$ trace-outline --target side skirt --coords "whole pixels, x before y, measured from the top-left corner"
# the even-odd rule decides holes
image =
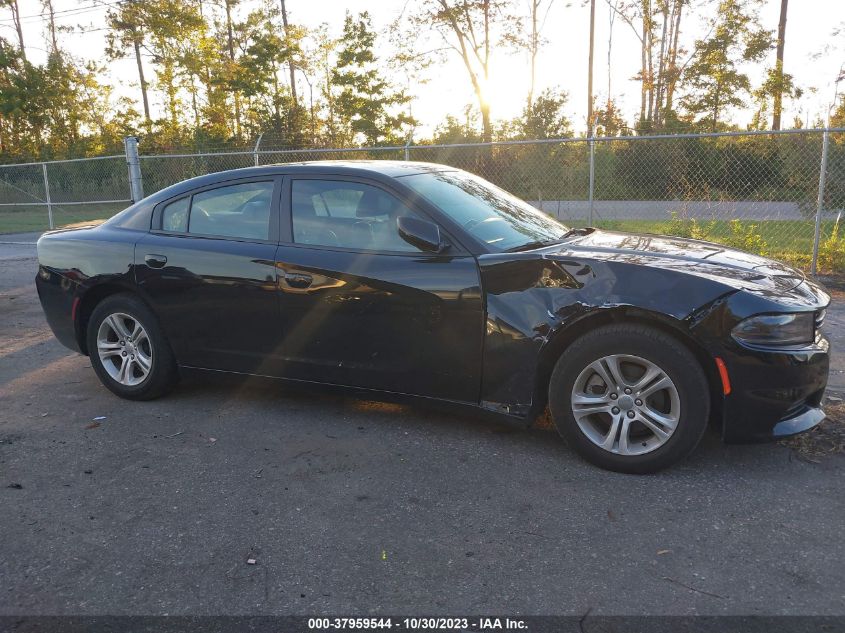
[[[216,375],[222,377],[256,378],[261,380],[273,381],[308,392],[317,393],[333,393],[344,396],[390,403],[418,405],[453,414],[473,415],[491,423],[497,423],[524,429],[530,426],[534,419],[514,413],[510,414],[488,408],[478,403],[450,400],[399,392],[385,391],[367,388],[266,375],[216,369],[211,369],[186,365],[179,365],[180,371],[201,375]]]

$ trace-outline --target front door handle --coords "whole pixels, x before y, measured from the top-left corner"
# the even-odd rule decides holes
[[[290,287],[300,289],[308,288],[312,284],[313,280],[312,276],[307,274],[286,272],[284,276],[285,280]]]
[[[167,261],[167,257],[163,255],[155,254],[146,254],[144,260],[148,267],[155,268],[162,268],[166,265]]]

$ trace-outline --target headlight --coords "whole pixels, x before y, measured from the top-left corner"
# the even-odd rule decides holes
[[[737,342],[757,346],[794,346],[810,344],[815,340],[815,313],[795,313],[787,314],[759,315],[745,319],[732,329],[732,335]]]

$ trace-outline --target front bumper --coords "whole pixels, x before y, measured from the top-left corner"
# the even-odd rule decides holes
[[[737,443],[774,440],[806,431],[820,423],[825,417],[821,404],[827,383],[829,368],[829,342],[820,334],[813,345],[796,350],[750,349],[737,345],[724,350],[722,357],[726,364],[732,385],[732,392],[723,398],[723,438],[726,442]]]

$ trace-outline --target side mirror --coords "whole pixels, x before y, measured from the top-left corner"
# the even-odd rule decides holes
[[[407,242],[424,251],[438,253],[444,250],[446,245],[441,238],[439,227],[434,223],[417,218],[408,216],[400,216],[397,220],[397,227],[399,235]]]

